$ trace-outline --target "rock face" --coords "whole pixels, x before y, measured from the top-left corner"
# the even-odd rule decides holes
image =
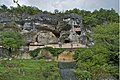
[[[89,36],[89,38],[87,38],[86,33],[87,31],[90,35],[91,33],[91,28],[92,27],[88,26],[87,27],[83,25],[82,20],[83,18],[80,16],[76,14],[72,13],[73,14],[66,15],[63,17],[63,21],[68,22],[66,23],[70,25],[70,29],[66,31],[61,31],[60,38],[58,38],[62,41],[60,42],[66,42],[79,43],[87,45],[87,44],[91,44],[92,41],[89,40],[91,40]]]
[[[55,35],[51,32],[47,31],[41,31],[37,33],[34,37],[35,37],[34,40],[34,41],[39,43],[44,44],[57,43],[57,39]]]
[[[33,57],[31,56],[27,53],[24,53],[24,54],[16,56],[15,57],[15,58],[20,59],[31,59]]]
[[[0,48],[0,59],[3,58],[9,57],[7,56],[9,52],[9,51],[1,47]]]
[[[91,36],[92,34],[91,28],[88,24],[88,26],[86,26],[82,23],[83,19],[82,16],[79,15],[74,13],[69,14],[65,15],[54,14],[40,13],[33,15],[27,15],[27,13],[24,13],[22,17],[23,17],[23,20],[14,20],[13,18],[13,21],[20,23],[23,25],[23,29],[21,33],[33,33],[37,34],[32,37],[33,38],[31,42],[35,42],[43,44],[57,43],[61,42],[62,44],[65,43],[79,43],[90,46],[93,45],[93,41],[90,35],[89,37],[87,34],[88,32]],[[3,22],[7,21],[1,18],[0,19]],[[3,16],[5,15],[1,13],[0,15],[4,15]]]
[[[59,55],[58,56],[58,61],[63,61],[68,62],[75,61],[73,58],[73,56],[74,52],[70,51],[72,52],[68,51],[65,51]]]
[[[91,36],[86,36],[88,35],[85,33],[89,33],[91,35],[91,27],[89,26],[84,26],[82,22],[82,19],[84,19],[80,16],[76,14],[72,13],[71,14],[60,17],[57,15],[53,15],[53,16],[49,14],[50,15],[45,14],[41,14],[33,16],[35,17],[35,18],[41,21],[39,24],[40,25],[35,27],[38,29],[38,33],[34,36],[34,42],[36,42],[44,44],[57,43],[61,42],[62,43],[80,43],[86,45],[92,45],[92,41],[93,42],[91,38]],[[56,18],[53,18],[54,17]],[[53,22],[54,21],[56,22]],[[56,24],[53,24],[54,23]]]
[[[40,50],[40,51],[37,57],[38,59],[42,58],[49,59],[53,59],[53,55],[48,51],[44,49]]]
[[[25,23],[23,26],[23,30],[31,31],[33,28],[33,27],[31,23]]]
[[[69,43],[71,41],[72,42],[77,41],[78,43],[79,39],[78,41],[79,37],[79,33],[78,36],[75,30],[75,26],[76,24],[78,28],[78,32],[81,30],[79,29],[81,24],[82,24],[81,20],[83,19],[79,16],[75,14],[69,14],[71,15],[67,15],[62,18],[63,21],[58,21],[58,24],[53,26],[56,26],[54,28],[56,29],[51,28],[51,32],[53,30],[57,32],[57,29],[60,33],[60,37],[58,37],[59,42],[63,42],[62,43],[66,42],[66,40],[69,40]],[[46,22],[48,20],[49,21],[53,20],[57,21],[54,19],[51,18],[53,17],[47,17],[50,15],[42,15],[44,14],[40,15],[39,16],[40,19],[40,16],[43,17],[43,21],[46,17]],[[40,35],[40,33],[38,34],[42,37],[43,34],[45,34],[44,37],[46,35],[47,39],[46,40],[45,39],[46,42],[44,43],[50,43],[48,42],[46,41],[47,40],[48,39],[49,39],[46,34],[46,33],[41,33]],[[38,39],[38,42],[40,42],[40,39]],[[54,41],[54,40],[52,41],[53,43]],[[49,25],[48,27],[50,28]],[[54,31],[53,33],[55,34]],[[56,41],[54,42],[58,42]],[[54,39],[53,37],[52,38]],[[57,40],[56,38],[55,41],[56,39]]]

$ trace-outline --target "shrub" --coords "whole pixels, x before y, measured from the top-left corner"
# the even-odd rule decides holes
[[[37,57],[41,50],[45,49],[46,50],[50,52],[53,56],[57,56],[65,50],[66,49],[60,48],[55,48],[49,47],[45,47],[43,48],[38,48],[34,50],[30,51],[29,50],[30,55],[34,58]]]

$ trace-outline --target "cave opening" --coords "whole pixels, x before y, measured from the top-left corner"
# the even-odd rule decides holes
[[[79,36],[81,33],[81,31],[76,31],[76,32]]]
[[[64,43],[70,43],[70,40],[65,40]]]

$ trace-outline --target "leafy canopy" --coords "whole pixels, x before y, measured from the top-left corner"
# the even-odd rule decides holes
[[[94,30],[95,34],[94,39],[95,45],[90,48],[82,48],[78,49],[75,51],[75,55],[74,56],[76,60],[77,58],[77,64],[78,66],[76,70],[76,74],[77,74],[79,79],[85,80],[87,79],[92,80],[96,80],[100,77],[113,76],[118,79],[118,66],[119,60],[118,56],[119,48],[119,25],[116,23],[110,23],[112,24],[103,25],[95,27]]]
[[[17,32],[11,31],[5,31],[1,32],[2,37],[1,35],[2,42],[2,46],[7,49],[9,50],[10,49],[13,51],[18,50],[21,45],[22,47],[23,43],[23,39],[21,34]]]

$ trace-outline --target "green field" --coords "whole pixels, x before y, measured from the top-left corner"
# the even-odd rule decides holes
[[[10,60],[12,61],[5,60],[1,60],[0,63],[0,80],[60,80],[60,76],[58,67],[58,63],[57,63],[53,61],[37,60]]]

